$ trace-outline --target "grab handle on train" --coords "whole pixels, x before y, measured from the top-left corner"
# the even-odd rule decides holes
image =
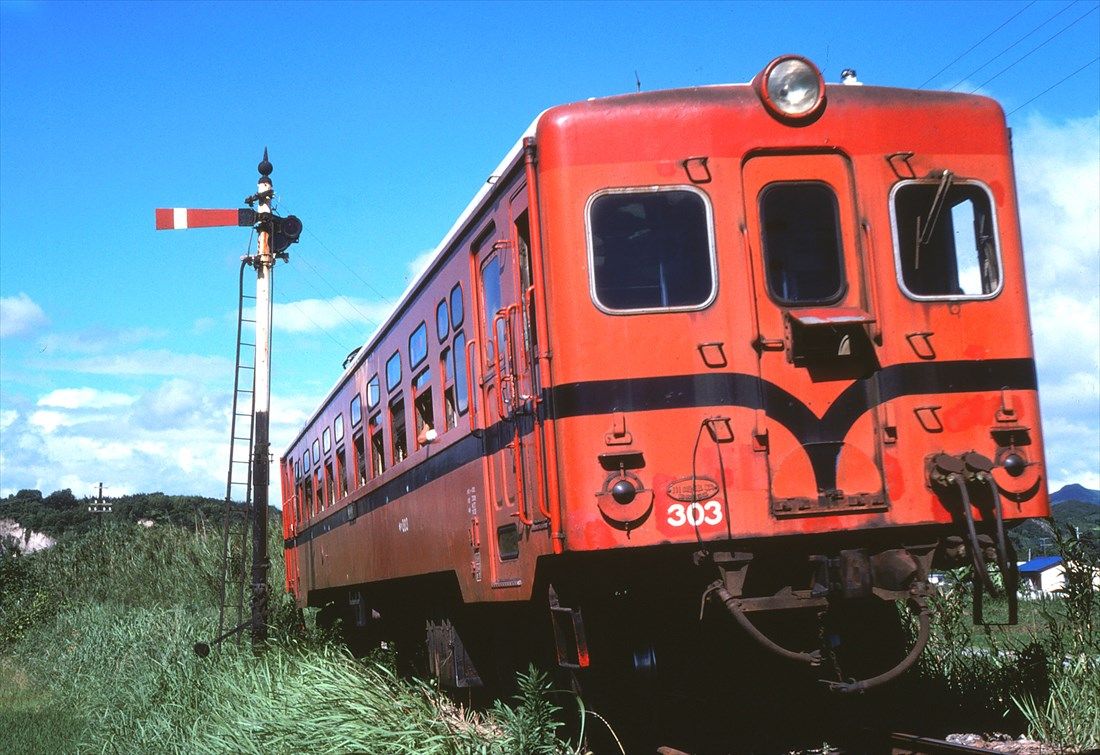
[[[494,372],[496,379],[496,392],[498,412],[498,417],[502,418],[506,417],[505,404],[503,395],[504,389],[504,381],[502,367],[510,340],[508,336],[507,309],[502,309],[493,317],[491,337],[495,340],[496,351],[494,363]],[[501,348],[498,323],[503,323],[505,336],[504,349]]]
[[[476,399],[479,388],[474,382],[473,377],[473,367],[472,358],[476,358],[477,354],[477,339],[470,339],[466,344],[465,348],[466,352],[465,357],[465,374],[466,378],[470,417],[470,426],[471,432],[476,432],[478,428],[477,405]]]

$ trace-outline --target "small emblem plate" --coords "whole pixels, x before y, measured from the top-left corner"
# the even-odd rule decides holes
[[[667,493],[669,497],[675,500],[689,503],[699,501],[707,500],[714,497],[720,489],[716,481],[706,476],[688,476],[672,481],[667,487]]]

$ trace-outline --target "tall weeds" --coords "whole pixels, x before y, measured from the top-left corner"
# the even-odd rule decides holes
[[[34,711],[4,709],[6,697],[0,695],[0,752],[215,753],[350,752],[420,753],[549,753],[562,751],[543,681],[535,675],[520,681],[524,693],[516,708],[501,707],[479,716],[452,705],[430,686],[400,679],[386,657],[356,659],[299,615],[288,600],[277,598],[272,640],[263,652],[255,655],[247,643],[225,643],[204,660],[190,650],[196,639],[209,639],[216,617],[219,541],[172,527],[108,528],[62,543],[49,551],[0,565],[5,591],[0,594],[0,612],[19,610],[24,618],[20,632],[6,635],[0,649],[0,687],[18,688],[20,697],[40,701]],[[77,719],[53,733],[29,732],[19,722],[50,711],[66,711]],[[275,565],[271,584],[279,593],[282,575]],[[35,600],[45,601],[46,612],[28,610]]]
[[[1066,569],[1066,585],[1060,596],[1022,601],[1019,627],[988,626],[975,629],[970,620],[972,601],[970,585],[963,572],[948,573],[946,586],[930,600],[936,615],[933,636],[919,666],[920,677],[942,695],[935,701],[943,707],[945,717],[957,713],[959,720],[989,721],[999,717],[1006,728],[1025,728],[1030,736],[1074,753],[1100,747],[1100,595],[1094,576],[1100,572],[1100,561],[1075,535],[1052,530]],[[993,604],[990,612],[1004,611],[1004,605]]]

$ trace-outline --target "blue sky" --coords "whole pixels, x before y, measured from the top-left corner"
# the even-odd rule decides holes
[[[0,495],[27,487],[90,494],[101,479],[109,492],[224,493],[228,405],[231,390],[237,268],[248,241],[247,229],[153,232],[155,206],[236,207],[253,189],[262,147],[270,147],[280,211],[303,218],[304,238],[277,272],[272,441],[279,451],[339,375],[343,357],[367,337],[501,157],[538,112],[554,104],[634,90],[636,72],[644,90],[747,80],[778,53],[797,52],[813,59],[832,82],[849,66],[868,84],[982,91],[1004,104],[1014,135],[1051,481],[1100,487],[1100,43],[1098,2],[771,3],[71,3],[2,1],[0,14]]]

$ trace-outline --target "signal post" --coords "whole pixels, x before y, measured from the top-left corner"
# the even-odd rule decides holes
[[[251,453],[252,505],[250,513],[252,531],[251,614],[249,619],[213,640],[213,645],[249,627],[254,647],[260,645],[267,638],[268,572],[267,532],[269,496],[271,344],[272,304],[272,283],[275,260],[288,260],[287,246],[297,242],[303,226],[296,216],[281,217],[274,214],[271,207],[274,191],[270,176],[273,170],[266,147],[258,168],[259,176],[256,193],[244,199],[249,209],[214,209],[164,208],[156,210],[156,229],[161,230],[232,226],[253,227],[257,232],[257,255],[242,260],[256,269],[255,364],[253,422],[254,433]],[[194,647],[200,655],[207,655],[210,645],[199,643]]]

